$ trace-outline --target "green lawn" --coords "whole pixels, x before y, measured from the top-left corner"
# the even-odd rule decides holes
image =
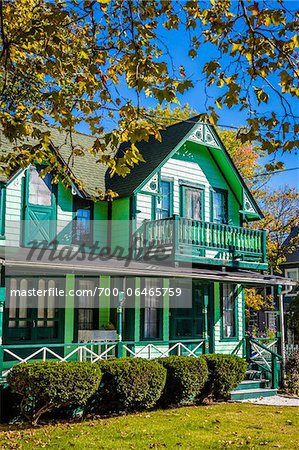
[[[27,449],[40,448],[71,449],[111,449],[115,450],[134,449],[166,448],[173,449],[179,448],[186,449],[219,449],[223,448],[254,449],[258,448],[275,449],[298,449],[299,435],[299,408],[293,407],[284,407],[262,406],[234,403],[236,404],[223,404],[158,411],[106,419],[85,421],[80,423],[73,423],[50,425],[37,428],[21,428],[1,426],[0,431],[0,449]]]

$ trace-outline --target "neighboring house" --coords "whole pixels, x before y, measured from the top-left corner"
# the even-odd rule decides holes
[[[285,241],[284,246],[286,250],[285,254],[286,258],[284,262],[280,265],[286,278],[289,278],[293,280],[298,284],[299,282],[299,226],[292,228],[291,232]],[[286,314],[286,338],[289,345],[299,344],[299,330],[296,330],[292,316],[289,310],[290,302],[298,295],[298,291],[295,286],[290,292],[284,296],[284,302]]]
[[[170,354],[184,354],[199,355],[204,352],[214,352],[244,354],[245,321],[244,290],[246,286],[275,286],[277,292],[288,280],[264,274],[267,269],[265,232],[246,228],[247,223],[261,219],[262,213],[212,125],[197,123],[198,117],[168,127],[162,134],[161,143],[153,138],[137,144],[146,162],[135,166],[127,177],[109,177],[105,166],[96,163],[96,158],[90,154],[72,161],[70,143],[62,133],[52,129],[52,145],[70,170],[84,182],[84,191],[74,185],[69,189],[51,184],[51,176],[39,177],[40,166],[21,169],[8,179],[2,175],[1,194],[2,295],[3,315],[0,362],[4,376],[13,364],[25,360],[54,357],[71,359],[76,357],[96,359],[113,355],[144,356],[153,357]],[[95,254],[112,253],[114,258],[95,257],[82,260],[65,256],[53,260],[50,253],[65,247],[70,252],[77,253],[83,241],[87,253],[97,244]],[[99,188],[115,190],[120,196],[112,202],[91,200]],[[74,143],[85,148],[91,148],[93,137],[78,133],[74,137]],[[57,241],[40,255],[30,253],[33,243]],[[122,247],[131,252],[132,262],[115,257]],[[34,302],[29,298],[28,290],[34,288],[45,292]],[[1,139],[1,152],[8,152],[9,144]],[[176,304],[172,298],[173,288],[179,288],[182,295],[176,295]],[[86,297],[89,288],[95,292],[91,299]],[[125,291],[125,309],[119,308]],[[119,150],[120,156],[125,144]],[[164,287],[164,295],[159,294]]]

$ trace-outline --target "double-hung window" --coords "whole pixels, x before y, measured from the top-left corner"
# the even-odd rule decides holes
[[[222,286],[222,297],[221,301],[222,305],[222,336],[224,339],[229,338],[237,338],[236,309],[236,286],[231,283],[224,283]]]
[[[228,220],[228,210],[227,191],[220,189],[214,189],[212,194],[213,196],[213,222],[219,224],[227,224]]]
[[[92,203],[83,199],[79,197],[75,199],[75,216],[73,232],[73,244],[90,244],[92,241]]]
[[[172,185],[171,181],[163,180],[160,183],[160,195],[157,200],[156,207],[156,219],[162,219],[171,217],[172,213],[171,208],[172,210]]]

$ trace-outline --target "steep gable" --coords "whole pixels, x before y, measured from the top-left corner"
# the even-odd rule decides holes
[[[136,144],[146,162],[135,166],[125,178],[115,175],[111,179],[107,171],[106,176],[106,187],[118,193],[120,197],[128,196],[137,191],[143,188],[159,169],[170,158],[188,141],[204,146],[209,152],[211,157],[229,186],[236,196],[241,206],[240,211],[248,220],[256,220],[263,216],[260,209],[249,190],[246,184],[227,151],[225,147],[213,126],[209,124],[198,123],[199,115],[188,120],[177,123],[168,127],[161,132],[161,142],[157,141],[154,137],[151,137],[148,142],[142,141]],[[124,150],[128,144],[125,143],[120,146],[116,156],[122,156]]]
[[[72,147],[69,135],[66,133],[61,131],[54,127],[51,127],[51,143],[65,164],[73,173],[76,178],[83,181],[84,185],[84,194],[88,197],[97,195],[99,190],[105,193],[105,175],[107,168],[105,165],[97,163],[97,158],[87,151],[92,147],[95,137],[81,133],[75,133],[72,135],[73,145],[80,148],[85,151],[84,156],[80,156],[72,157]],[[13,144],[10,142],[0,133],[0,154],[5,155],[13,150]],[[0,171],[0,182],[6,183],[10,181],[10,178],[4,173]],[[29,140],[24,142],[34,146],[34,140]]]

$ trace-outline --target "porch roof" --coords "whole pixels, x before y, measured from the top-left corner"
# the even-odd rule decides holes
[[[243,270],[229,270],[223,271],[216,269],[208,269],[200,266],[195,267],[164,265],[159,264],[155,261],[143,262],[139,262],[134,260],[115,258],[108,258],[107,255],[97,255],[96,260],[88,260],[88,253],[83,261],[75,259],[79,254],[68,255],[68,261],[55,259],[51,258],[51,250],[43,250],[42,258],[38,251],[30,255],[31,249],[22,248],[22,254],[18,253],[0,261],[8,270],[7,272],[12,275],[20,272],[24,275],[35,274],[38,268],[38,275],[45,276],[53,274],[59,275],[72,274],[87,274],[94,275],[96,274],[116,276],[163,277],[190,278],[223,282],[230,282],[253,286],[278,285],[296,285],[296,283],[290,279],[285,277]]]

